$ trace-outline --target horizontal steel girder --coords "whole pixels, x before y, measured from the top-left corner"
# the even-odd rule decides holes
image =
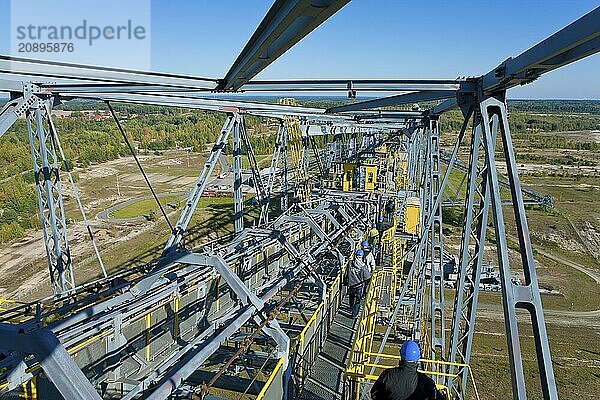
[[[456,95],[456,90],[433,90],[431,91],[424,91],[408,93],[389,97],[372,100],[331,108],[327,110],[327,113],[335,113],[355,111],[379,107],[383,107],[407,104],[418,102],[451,98]]]
[[[309,92],[313,91],[326,92],[345,92],[349,90],[358,91],[384,91],[393,92],[408,91],[431,90],[458,90],[460,86],[460,80],[445,80],[395,79],[386,80],[382,79],[334,79],[330,80],[259,80],[249,81],[240,88],[241,91],[256,92],[268,92],[273,91],[278,92],[282,91],[289,92]]]
[[[22,58],[0,55],[0,73],[33,77],[55,78],[104,83],[116,83],[134,85],[154,85],[164,87],[186,88],[192,90],[209,91],[217,87],[217,79],[212,79],[165,73],[143,71],[69,63]]]
[[[219,86],[218,90],[237,90],[269,65],[284,53],[349,2],[349,0],[276,0],[226,75],[223,83]]]

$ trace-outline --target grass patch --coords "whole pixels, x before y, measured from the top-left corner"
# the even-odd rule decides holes
[[[135,202],[115,211],[110,213],[111,218],[124,219],[131,218],[148,215],[159,209],[154,198],[150,199],[145,199]],[[174,203],[178,202],[179,196],[164,196],[159,198],[160,203],[164,206],[168,203]]]
[[[600,332],[596,329],[560,324],[548,324],[547,327],[553,359],[554,369],[560,399],[593,399],[600,389],[600,381],[597,370],[598,354],[600,347],[597,337]],[[471,362],[479,392],[486,398],[500,399],[511,398],[512,393],[508,363],[507,346],[503,321],[478,318],[474,340],[473,352]],[[524,325],[519,325],[525,375],[528,386],[528,398],[541,398],[541,392],[532,337]]]

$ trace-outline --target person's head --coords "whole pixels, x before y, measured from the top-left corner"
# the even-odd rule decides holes
[[[361,247],[363,250],[368,249],[369,245],[368,241],[367,240],[363,240],[361,243]]]
[[[376,222],[375,224],[374,222],[372,225],[372,228],[376,228],[377,226]]]
[[[357,257],[361,257],[364,256],[364,251],[362,249],[358,249],[355,254]]]
[[[400,355],[402,361],[414,363],[418,362],[421,357],[420,349],[417,343],[411,340],[410,340],[403,343],[400,350]]]
[[[383,222],[384,221],[384,217],[382,216],[380,216],[378,220],[380,221],[378,222]]]

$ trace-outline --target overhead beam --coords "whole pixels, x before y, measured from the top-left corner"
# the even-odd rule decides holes
[[[357,112],[353,115],[355,115],[355,119],[359,121],[364,120],[384,120],[382,119],[391,120],[395,120],[418,119],[424,117],[424,112],[420,111],[382,111],[375,113],[371,112],[365,113]]]
[[[277,113],[283,115],[299,116],[308,115],[319,115],[324,113],[324,109],[273,104],[232,100],[213,99],[162,94],[136,93],[98,93],[76,92],[74,93],[68,93],[65,97],[68,99],[78,98],[85,99],[93,99],[105,101],[164,106],[198,109],[213,111],[230,112],[234,110],[251,113],[258,112],[267,112]]]
[[[395,106],[396,105],[408,104],[416,102],[436,100],[454,97],[456,94],[456,90],[437,90],[435,91],[422,91],[403,94],[382,98],[341,106],[331,108],[326,111],[328,113],[336,113],[362,110],[379,107]]]
[[[446,112],[456,108],[458,107],[458,103],[456,98],[452,98],[445,100],[439,104],[430,109],[429,114],[431,115],[438,116]]]
[[[600,51],[600,6],[514,58],[510,58],[482,77],[482,89],[488,93],[501,90],[505,90],[521,84],[529,83],[545,73],[571,63]]]
[[[420,79],[331,79],[329,80],[253,80],[241,86],[240,91],[273,92],[309,92],[313,91],[326,92],[365,91],[371,92],[384,91],[393,92],[408,91],[431,90],[459,90],[460,80],[440,79],[425,80]]]
[[[0,55],[0,74],[6,74],[33,77],[40,77],[52,79],[63,79],[103,83],[116,83],[134,85],[154,85],[162,87],[171,87],[202,91],[209,91],[215,89],[218,80],[184,75],[106,67],[22,58]]]
[[[229,70],[218,90],[233,91],[237,90],[269,65],[350,1],[348,0],[276,0],[250,39]]]

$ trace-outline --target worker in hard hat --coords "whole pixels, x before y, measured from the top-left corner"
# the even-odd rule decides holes
[[[395,203],[393,199],[390,199],[386,204],[385,208],[386,212],[387,222],[391,224],[393,223],[393,220],[395,208]]]
[[[371,249],[367,240],[363,240],[361,243],[361,249],[362,249],[364,253],[363,260],[364,262],[367,266],[368,267],[371,274],[373,273],[376,267],[376,263],[374,255]]]
[[[398,366],[383,371],[371,389],[371,400],[435,400],[438,394],[435,383],[431,378],[424,374],[417,371],[418,362],[421,357],[420,350],[418,344],[410,340],[404,342],[400,350],[401,359]]]
[[[368,244],[371,249],[373,249],[376,244],[378,243],[379,239],[379,233],[378,226],[375,222],[371,225],[371,229],[368,231],[367,238]]]
[[[355,254],[354,258],[347,269],[347,281],[350,307],[352,311],[352,318],[357,318],[360,308],[360,303],[364,294],[364,290],[371,276],[370,272],[363,260],[364,252],[362,249],[358,249]]]

